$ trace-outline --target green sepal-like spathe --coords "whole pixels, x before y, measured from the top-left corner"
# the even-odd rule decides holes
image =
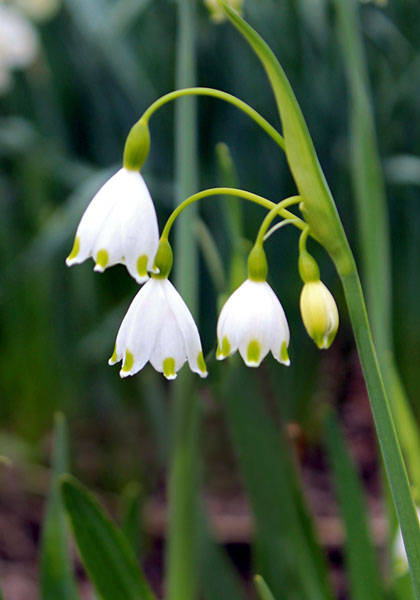
[[[318,265],[313,257],[306,251],[302,251],[299,256],[298,266],[301,279],[305,283],[312,281],[316,281],[320,279],[320,273]]]
[[[148,156],[150,148],[150,133],[148,123],[145,119],[140,119],[131,129],[127,137],[124,149],[123,160],[123,167],[128,170],[133,171],[140,171],[144,164]]]
[[[66,509],[73,529],[76,542],[82,561],[91,580],[95,586],[102,600],[156,600],[140,568],[127,539],[123,534],[111,521],[105,513],[93,495],[73,477],[66,475],[61,477],[61,488]]]
[[[248,277],[251,281],[262,282],[266,281],[268,273],[268,265],[265,252],[262,245],[256,244],[252,249],[249,255],[248,260]]]
[[[160,279],[166,279],[169,275],[171,271],[173,263],[173,252],[171,246],[166,238],[162,238],[159,242],[158,249],[155,257],[154,266],[158,273],[153,273],[152,277]]]
[[[260,36],[233,10],[223,0],[219,0],[230,20],[252,47],[262,63],[270,81],[275,97],[282,122],[286,156],[300,195],[302,196],[304,215],[314,234],[319,241],[326,249],[334,261],[340,274],[345,274],[351,271],[353,267],[353,262],[346,238],[330,191],[321,168],[309,133],[302,113],[292,89],[282,68],[272,51]]]

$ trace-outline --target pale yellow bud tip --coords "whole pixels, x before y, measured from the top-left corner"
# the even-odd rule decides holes
[[[337,307],[334,298],[325,285],[319,280],[317,281],[310,281],[303,286],[300,299],[300,309],[303,322],[306,329],[309,335],[320,349],[325,349],[329,348],[333,341],[337,332],[339,323],[339,317]]]

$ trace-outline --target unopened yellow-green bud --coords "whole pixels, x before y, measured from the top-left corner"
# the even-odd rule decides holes
[[[166,238],[160,240],[157,252],[155,257],[154,266],[159,272],[152,274],[152,277],[162,279],[166,279],[171,271],[173,262],[173,254],[172,249],[167,239]]]
[[[266,281],[267,276],[268,272],[268,266],[265,252],[262,245],[258,244],[253,247],[250,253],[248,259],[248,278],[252,281]]]
[[[336,335],[339,323],[339,317],[337,307],[334,298],[326,286],[319,279],[316,281],[308,281],[303,287],[300,298],[300,309],[303,322],[309,335],[320,349],[326,349],[330,347]]]
[[[140,119],[131,129],[127,137],[124,149],[123,162],[123,167],[128,170],[135,171],[140,171],[148,156],[150,148],[150,134],[147,121]]]
[[[302,281],[306,283],[313,281],[319,281],[320,275],[319,268],[314,258],[305,250],[300,252],[298,265],[299,271]]]

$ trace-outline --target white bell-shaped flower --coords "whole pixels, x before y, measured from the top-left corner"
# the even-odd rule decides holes
[[[68,266],[81,263],[91,256],[95,261],[94,271],[103,272],[107,267],[120,263],[125,264],[129,273],[138,283],[142,283],[148,279],[148,271],[153,271],[153,263],[159,240],[157,217],[152,199],[142,176],[137,171],[121,168],[98,191],[86,209],[78,226],[72,251],[66,260]]]
[[[139,291],[132,302],[123,320],[119,330],[113,355],[109,361],[110,366],[123,360],[120,376],[125,377],[137,373],[149,361],[156,370],[163,373],[167,379],[174,379],[179,370],[187,359],[191,370],[203,377],[207,377],[207,370],[203,355],[199,333],[194,320],[188,308],[180,295],[168,279],[152,277]]]
[[[290,338],[289,329],[285,314],[280,302],[270,286],[266,281],[255,281],[248,278],[229,298],[223,307],[218,320],[217,329],[218,346],[216,358],[221,360],[232,354],[238,349],[246,365],[257,368],[270,350],[276,360],[286,365],[290,364],[287,350]]]

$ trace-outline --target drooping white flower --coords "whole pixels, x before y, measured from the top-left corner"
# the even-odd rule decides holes
[[[16,68],[24,68],[30,65],[34,60],[37,54],[39,45],[37,33],[35,29],[27,19],[16,9],[12,6],[6,6],[0,2],[0,92],[5,91],[10,83],[9,71]]]
[[[180,295],[168,279],[152,277],[139,291],[132,302],[123,320],[119,330],[113,355],[109,361],[110,366],[123,360],[120,376],[125,377],[137,373],[149,361],[156,370],[163,373],[167,379],[174,379],[179,370],[187,360],[192,371],[203,377],[207,377],[207,370],[203,356],[199,333],[191,313]]]
[[[339,320],[338,310],[334,298],[326,286],[319,280],[305,282],[300,297],[300,307],[302,319],[309,335],[315,342],[320,349],[328,349],[332,343],[338,330]]]
[[[66,260],[68,266],[81,263],[91,256],[95,261],[94,271],[103,272],[107,267],[120,263],[125,264],[130,275],[140,284],[148,279],[148,271],[152,271],[155,254],[158,246],[158,227],[156,214],[152,199],[143,178],[139,172],[121,168],[98,191],[86,209],[77,228],[73,249]]]
[[[266,281],[254,281],[248,278],[229,298],[223,307],[218,320],[217,329],[218,346],[216,358],[221,360],[232,354],[238,349],[246,365],[252,367],[257,367],[270,350],[276,360],[286,365],[290,364],[287,350],[290,337],[288,324],[280,302],[270,286]]]

